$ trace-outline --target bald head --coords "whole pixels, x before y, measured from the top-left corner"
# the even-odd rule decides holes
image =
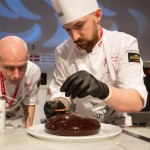
[[[17,59],[17,56],[28,55],[27,45],[26,45],[25,41],[24,41],[20,38],[16,36],[7,36],[3,38],[0,41],[0,59],[2,59],[8,56],[9,55],[14,56],[15,59],[15,54]]]
[[[25,73],[27,67],[28,53],[27,46],[25,42],[21,38],[14,36],[7,36],[0,40],[0,70],[7,81],[8,80],[10,83],[15,84],[19,84],[23,77]]]

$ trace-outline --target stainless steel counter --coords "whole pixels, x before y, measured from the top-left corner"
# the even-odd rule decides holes
[[[36,138],[30,135],[26,132],[26,129],[9,129],[11,130],[0,131],[0,149],[3,150],[135,150],[133,149],[140,150],[150,150],[150,143],[141,140],[131,136],[122,133],[117,136],[110,139],[92,141],[82,142],[83,141],[77,142],[61,142],[49,141]],[[124,129],[147,137],[150,138],[150,127],[127,127],[129,128],[124,128]]]

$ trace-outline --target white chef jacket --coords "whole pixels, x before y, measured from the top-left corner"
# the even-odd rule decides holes
[[[54,72],[54,79],[51,81],[50,88],[52,94],[51,96],[52,100],[57,97],[62,96],[60,92],[60,88],[64,81],[71,75],[76,72],[81,70],[85,70],[95,76],[95,78],[109,85],[122,89],[126,89],[131,88],[137,90],[141,96],[143,100],[144,106],[146,105],[147,97],[147,92],[143,80],[144,75],[143,70],[143,63],[140,57],[140,62],[132,62],[132,57],[128,58],[131,55],[139,54],[138,44],[136,39],[130,35],[121,32],[115,31],[109,31],[103,28],[103,33],[102,37],[92,50],[92,52],[88,53],[84,50],[78,48],[74,42],[70,39],[66,40],[66,41],[56,48],[56,68]],[[90,96],[83,98],[76,98],[72,101],[76,104],[76,111],[86,115],[94,116],[99,119],[100,122],[110,123],[120,125],[131,125],[131,118],[125,113],[121,113],[111,109],[107,106],[104,102]],[[69,103],[71,104],[70,98],[67,98]],[[64,94],[63,95],[66,98]]]
[[[40,83],[41,71],[39,67],[35,64],[29,61],[27,63],[27,68],[24,76],[20,84],[19,83],[19,88],[16,97],[17,101],[14,101],[11,107],[10,108],[6,108],[6,128],[13,128],[24,127],[24,119],[26,112],[25,106],[30,105],[35,105],[38,101],[38,92]],[[13,94],[15,90],[16,86],[6,82],[4,83],[5,85],[6,95],[10,97],[12,97]]]

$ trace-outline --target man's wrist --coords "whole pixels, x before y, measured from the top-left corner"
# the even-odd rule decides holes
[[[106,98],[102,99],[103,102],[107,102],[111,97],[112,95],[112,91],[110,87],[108,85],[109,92],[108,96]]]

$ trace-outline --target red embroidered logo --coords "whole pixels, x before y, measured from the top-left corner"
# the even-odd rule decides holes
[[[118,56],[114,55],[111,56],[111,61],[114,62],[112,61],[117,61],[118,60]]]
[[[102,42],[101,40],[98,44],[99,48],[100,46],[101,48]]]

